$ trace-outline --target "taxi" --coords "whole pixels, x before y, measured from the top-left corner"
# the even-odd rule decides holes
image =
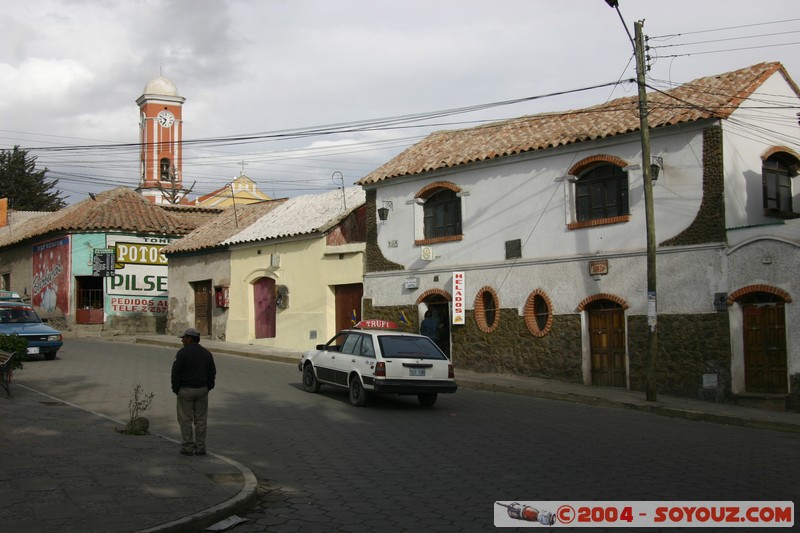
[[[422,335],[402,332],[394,322],[379,320],[363,320],[351,329],[343,330],[326,343],[317,345],[315,349],[304,354],[297,367],[302,373],[302,384],[305,391],[312,393],[318,392],[322,384],[348,389],[350,403],[355,406],[364,406],[370,393],[404,395],[416,395],[420,404],[427,407],[435,405],[439,393],[454,393],[457,389],[453,366],[445,355],[431,339]]]
[[[0,301],[7,301],[24,302],[23,298],[17,293],[12,291],[4,290],[0,290]]]

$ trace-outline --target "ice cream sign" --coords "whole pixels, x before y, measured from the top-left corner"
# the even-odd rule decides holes
[[[452,325],[465,325],[465,276],[464,272],[453,272],[453,288]]]

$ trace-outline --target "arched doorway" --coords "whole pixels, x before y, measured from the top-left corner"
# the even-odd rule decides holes
[[[449,300],[445,295],[437,293],[433,293],[424,297],[421,303],[420,310],[420,322],[426,311],[430,311],[435,321],[439,324],[438,331],[435,342],[449,359],[451,355],[450,328],[450,304]]]
[[[783,299],[776,295],[764,292],[753,292],[738,300],[742,310],[744,358],[745,391],[749,393],[779,394],[788,393],[785,305]]]
[[[592,302],[585,307],[588,322],[591,366],[591,385],[622,387],[627,387],[625,316],[623,307],[614,301],[603,299],[599,299]]]
[[[274,338],[276,335],[276,309],[275,286],[275,280],[267,277],[262,277],[253,283],[255,338]]]

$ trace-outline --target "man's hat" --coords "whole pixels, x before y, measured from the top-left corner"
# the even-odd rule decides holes
[[[189,328],[182,333],[180,337],[182,338],[186,336],[187,336],[193,337],[198,339],[202,336],[201,335],[197,330],[193,328]]]

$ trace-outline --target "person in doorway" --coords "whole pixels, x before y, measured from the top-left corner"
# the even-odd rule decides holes
[[[424,318],[420,326],[420,334],[429,337],[434,343],[438,342],[440,326],[437,319],[433,315],[432,310],[427,310],[425,313]]]
[[[188,328],[181,336],[183,346],[177,353],[171,370],[171,383],[173,392],[177,395],[177,418],[181,432],[182,442],[180,453],[184,455],[206,455],[208,399],[209,391],[215,387],[216,369],[212,353],[200,344],[200,334],[195,328]]]

